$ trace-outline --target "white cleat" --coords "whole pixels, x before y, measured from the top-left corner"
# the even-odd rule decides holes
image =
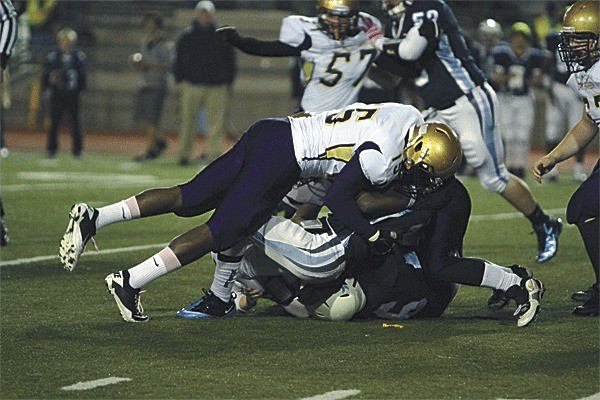
[[[544,291],[543,285],[538,279],[530,278],[525,282],[524,287],[528,294],[528,300],[524,303],[519,305],[514,314],[518,319],[517,323],[518,327],[525,327],[535,319],[541,309],[541,301]]]
[[[61,241],[59,251],[60,259],[61,263],[66,270],[71,271],[75,268],[79,258],[84,250],[87,243],[96,234],[96,220],[98,216],[98,211],[84,203],[79,203],[72,206],[69,216],[69,221],[67,229]]]

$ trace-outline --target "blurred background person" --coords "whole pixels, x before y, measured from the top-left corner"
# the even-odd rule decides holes
[[[191,26],[186,29],[179,37],[176,47],[176,58],[174,66],[174,76],[180,87],[181,121],[178,156],[180,165],[188,165],[193,155],[193,144],[197,129],[199,112],[202,106],[206,109],[208,141],[205,156],[207,161],[213,160],[222,154],[222,143],[226,129],[225,121],[229,97],[228,93],[236,75],[236,57],[233,47],[229,44],[215,39],[215,31],[217,26],[215,16],[215,5],[210,1],[204,0],[197,3],[195,9],[196,17]]]
[[[509,46],[499,45],[493,49],[494,70],[491,79],[499,90],[500,114],[505,150],[506,164],[509,172],[520,178],[525,176],[527,158],[530,152],[532,130],[535,122],[534,117],[535,110],[532,87],[543,87],[544,82],[545,56],[542,50],[532,47],[532,31],[525,22],[516,22],[510,28]]]
[[[145,15],[143,21],[145,36],[142,41],[140,52],[129,56],[128,60],[134,69],[140,72],[139,87],[135,98],[134,119],[138,127],[149,139],[149,145],[145,152],[136,156],[134,161],[142,161],[156,158],[162,154],[168,145],[166,136],[161,132],[159,127],[165,99],[168,91],[168,76],[173,64],[175,56],[175,46],[173,41],[167,40],[162,30],[163,20],[159,12],[153,11]]]
[[[473,46],[477,50],[478,56],[476,60],[478,64],[488,79],[492,77],[494,62],[492,52],[493,49],[501,45],[508,46],[508,43],[502,40],[503,36],[502,26],[494,19],[489,18],[479,23],[477,33],[477,39]]]
[[[57,49],[51,51],[45,56],[42,75],[42,85],[50,103],[50,112],[51,124],[48,132],[47,151],[48,157],[54,157],[58,149],[58,131],[63,115],[68,114],[72,137],[72,152],[75,157],[80,158],[83,148],[83,139],[80,120],[80,95],[86,86],[86,57],[83,52],[74,48],[77,41],[77,33],[69,28],[64,28],[56,34],[57,44]]]

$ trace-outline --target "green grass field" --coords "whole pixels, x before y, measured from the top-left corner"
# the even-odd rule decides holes
[[[214,272],[209,257],[147,285],[143,306],[152,319],[146,324],[124,323],[102,281],[109,273],[130,267],[152,255],[174,237],[204,220],[164,216],[109,226],[95,236],[100,250],[97,254],[90,243],[75,272],[69,273],[61,268],[57,255],[59,242],[66,227],[70,205],[81,200],[97,206],[121,200],[150,187],[172,185],[192,178],[197,169],[176,167],[174,158],[145,164],[132,164],[129,156],[89,155],[79,162],[64,154],[54,160],[44,159],[41,153],[14,152],[1,162],[1,188],[11,242],[0,250],[0,283],[1,327],[0,399],[196,398],[297,399],[323,395],[322,399],[348,398],[409,399],[465,398],[470,399],[559,399],[600,398],[599,319],[573,317],[570,293],[589,287],[594,277],[576,229],[566,225],[561,237],[558,256],[545,265],[534,264],[535,240],[528,223],[496,195],[485,192],[474,179],[464,179],[473,199],[473,216],[466,238],[465,255],[485,258],[506,266],[517,262],[529,266],[547,288],[539,318],[527,328],[518,328],[513,318],[514,304],[499,312],[488,311],[485,305],[491,290],[463,286],[443,317],[436,320],[402,321],[403,328],[382,328],[382,321],[354,322],[323,322],[282,316],[268,301],[262,301],[253,315],[224,320],[192,321],[175,319],[175,311],[201,296],[201,287],[209,287]],[[564,209],[577,184],[566,174],[555,184],[538,185],[528,180],[542,205],[564,219]],[[63,390],[70,385],[107,378],[128,378],[118,383],[85,390]]]

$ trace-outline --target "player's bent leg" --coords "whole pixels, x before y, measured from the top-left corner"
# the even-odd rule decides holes
[[[249,241],[244,240],[226,251],[218,253],[212,253],[212,257],[215,264],[215,269],[214,276],[210,291],[202,290],[204,294],[202,298],[183,308],[176,313],[176,317],[188,319],[201,319],[215,317],[223,317],[232,316],[235,309],[230,307],[232,302],[236,299],[232,297],[232,290],[234,282],[237,278],[237,271],[243,264],[244,255],[248,250],[250,246]]]
[[[560,218],[547,215],[540,209],[538,204],[526,183],[512,174],[504,191],[500,193],[510,204],[527,217],[531,221],[537,237],[538,247],[538,253],[535,260],[540,263],[547,262],[557,254],[559,237],[562,231],[563,224]]]
[[[71,271],[75,268],[80,257],[87,243],[96,234],[96,220],[99,214],[96,209],[84,203],[79,203],[72,206],[69,216],[69,222],[65,233],[61,241],[59,250],[60,260],[63,266],[66,270]]]
[[[489,309],[495,310],[499,310],[503,308],[508,304],[511,299],[506,293],[506,291],[499,289],[494,289],[492,296],[488,300],[487,304]],[[510,268],[514,274],[518,276],[523,279],[528,279],[533,277],[533,275],[529,268],[516,265],[510,266]]]

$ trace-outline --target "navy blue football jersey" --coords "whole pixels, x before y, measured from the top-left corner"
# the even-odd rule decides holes
[[[532,77],[536,69],[544,70],[545,56],[543,50],[535,48],[529,48],[525,53],[520,56],[516,55],[510,46],[498,46],[493,49],[493,56],[495,68],[509,75],[509,78],[505,90],[515,95],[525,95],[529,93],[529,86],[528,82]]]
[[[438,38],[427,38],[429,43],[426,49],[417,61],[424,68],[421,76],[415,80],[418,91],[426,106],[440,109],[448,107],[457,99],[485,81],[484,74],[477,65],[469,50],[454,14],[447,4],[440,0],[417,1],[409,7],[400,21],[388,20],[385,31],[386,36],[393,39],[404,39],[410,29],[414,26],[419,26],[425,18],[436,21],[440,30]]]

